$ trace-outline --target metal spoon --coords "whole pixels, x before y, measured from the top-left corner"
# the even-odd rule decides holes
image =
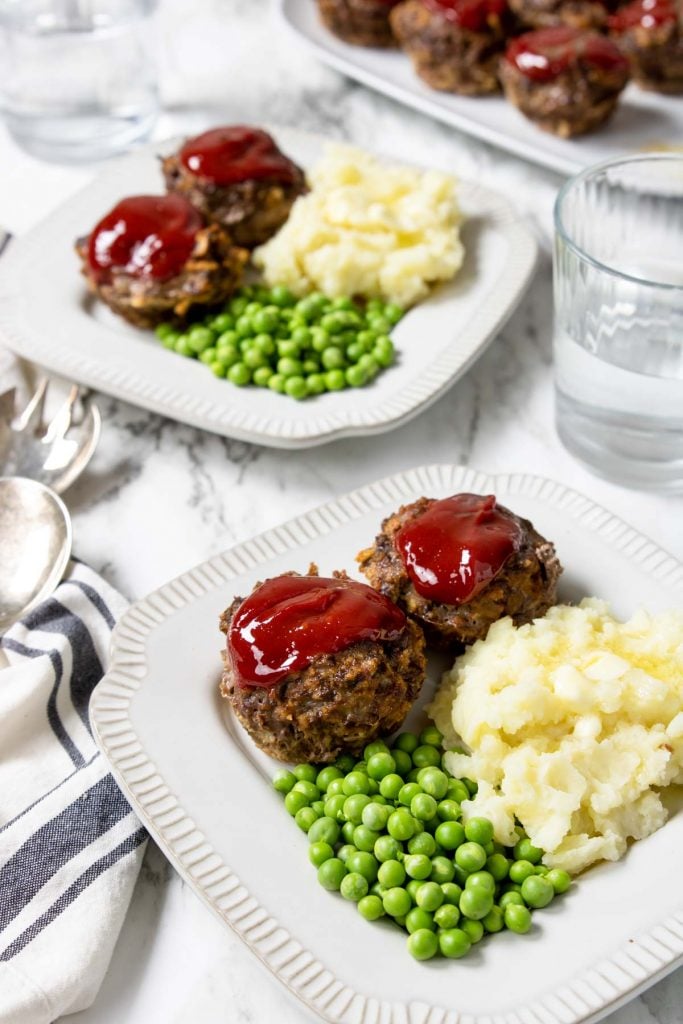
[[[0,633],[6,629],[54,591],[64,572],[71,553],[72,533],[69,515],[61,499],[42,483],[24,478],[2,477],[0,481]]]

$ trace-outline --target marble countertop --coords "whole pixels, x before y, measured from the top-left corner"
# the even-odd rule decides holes
[[[277,451],[203,433],[104,396],[98,398],[104,421],[103,438],[88,471],[65,496],[73,517],[76,554],[106,576],[128,598],[135,599],[203,559],[259,531],[376,478],[426,462],[459,462],[490,472],[528,471],[556,478],[585,493],[653,537],[676,556],[683,559],[683,498],[629,491],[594,477],[561,448],[554,429],[551,365],[551,315],[550,213],[559,178],[420,116],[325,69],[272,24],[266,0],[197,0],[190,5],[161,0],[159,15],[163,112],[154,136],[158,138],[232,121],[289,125],[365,145],[398,157],[427,153],[431,162],[506,193],[530,219],[542,248],[536,279],[513,317],[471,371],[429,410],[396,431],[373,438],[346,440],[306,451]],[[310,1019],[301,1007],[291,1004],[234,935],[205,909],[150,843],[131,907],[100,994],[91,1008],[74,1016],[80,1024],[116,1024],[244,1022],[294,1024]],[[91,178],[98,168],[48,165],[26,156],[0,129],[0,225],[20,233]],[[608,1017],[609,1024],[682,1024],[683,969]]]

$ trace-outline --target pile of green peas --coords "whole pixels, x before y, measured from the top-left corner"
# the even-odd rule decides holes
[[[257,385],[299,400],[326,392],[364,386],[394,362],[395,352],[389,332],[405,313],[399,306],[371,298],[364,307],[346,297],[329,299],[319,292],[298,299],[285,287],[248,286],[238,291],[220,312],[213,312],[181,333],[170,322],[159,325],[155,332],[163,345],[179,354],[204,362],[216,376],[227,379],[237,386]]]
[[[417,735],[408,731],[398,735],[390,746],[379,740],[365,747],[362,761],[344,754],[332,765],[317,767],[308,763],[277,771],[272,786],[283,795],[286,809],[309,838],[309,858],[323,887],[357,904],[359,913],[370,922],[387,916],[408,932],[407,947],[418,961],[434,957],[461,958],[487,934],[508,930],[524,935],[531,928],[533,911],[544,907],[569,888],[572,879],[565,870],[546,868],[541,862],[543,854],[524,834],[513,848],[495,842],[493,824],[484,817],[472,817],[463,825],[460,804],[476,793],[476,782],[449,777],[442,769],[442,734],[432,725]]]

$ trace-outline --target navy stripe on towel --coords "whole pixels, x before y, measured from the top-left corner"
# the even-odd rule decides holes
[[[86,583],[77,579],[65,580],[65,583],[78,587],[88,598],[101,615],[110,630],[113,630],[115,623],[114,617],[102,597],[93,587]]]
[[[130,808],[111,775],[107,775],[86,791],[75,801],[34,833],[0,869],[0,891],[3,897],[0,903],[0,932],[15,918],[57,871],[129,813]]]
[[[78,767],[72,772],[51,788],[44,793],[13,818],[0,827],[0,834],[9,828],[28,813],[35,807],[52,794],[67,782],[71,780],[82,768]],[[81,767],[85,768],[89,767],[101,754],[98,750],[89,761]]]
[[[70,681],[71,695],[74,706],[85,727],[90,731],[90,725],[88,717],[88,703],[94,687],[102,677],[104,673],[89,632],[81,619],[53,598],[40,605],[22,621],[27,630],[36,629],[65,636],[71,644],[73,662]]]
[[[55,735],[68,754],[74,766],[78,768],[85,766],[85,759],[68,734],[61,720],[57,707],[57,694],[62,680],[63,670],[63,663],[60,653],[56,650],[47,651],[28,647],[6,636],[0,639],[0,646],[22,656],[31,658],[48,657],[52,664],[55,680],[53,687],[49,696],[46,710],[49,723]]]
[[[49,909],[34,922],[0,954],[0,961],[7,961],[17,954],[39,934],[57,917],[75,901],[79,895],[105,871],[139,846],[147,837],[144,829],[140,828],[115,848],[88,868],[72,885],[68,887]]]

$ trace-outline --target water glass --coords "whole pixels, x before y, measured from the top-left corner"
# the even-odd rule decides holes
[[[11,134],[21,146],[40,158],[58,161],[101,159],[125,149],[148,134],[159,111],[153,51],[152,15],[156,0],[0,0],[0,110]]]
[[[554,292],[555,302],[554,345],[557,431],[566,448],[600,475],[629,486],[683,492],[683,155],[642,155],[608,162],[589,169],[568,181],[558,195],[555,208]]]

